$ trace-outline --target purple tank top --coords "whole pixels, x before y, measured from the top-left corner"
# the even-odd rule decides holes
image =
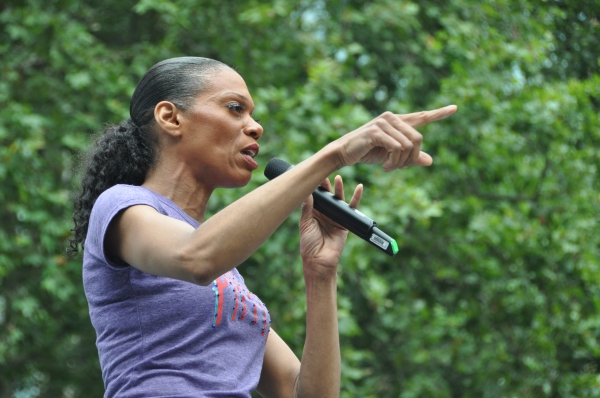
[[[270,327],[270,316],[264,304],[247,289],[240,274],[234,269],[218,278],[210,286],[201,286],[169,278],[148,274],[126,264],[107,259],[103,249],[104,236],[111,220],[120,211],[134,205],[148,205],[165,215],[185,222],[196,228],[200,225],[169,199],[143,187],[123,185],[117,185],[102,193],[94,205],[90,219],[83,260],[83,281],[91,319],[97,335],[97,345],[105,388],[105,397],[135,398],[249,397],[257,385],[261,372],[266,341]]]

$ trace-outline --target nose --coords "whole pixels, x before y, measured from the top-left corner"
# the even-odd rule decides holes
[[[264,130],[263,129],[262,125],[255,120],[251,118],[251,120],[248,125],[244,128],[244,133],[257,140],[262,136]]]

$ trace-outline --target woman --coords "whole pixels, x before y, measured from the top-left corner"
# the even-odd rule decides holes
[[[85,241],[83,279],[94,327],[107,397],[249,397],[255,388],[263,397],[323,397],[340,395],[340,358],[336,305],[336,268],[348,232],[312,209],[311,192],[320,184],[331,190],[327,176],[339,168],[357,163],[381,163],[387,172],[412,165],[430,166],[432,159],[420,150],[421,135],[411,128],[453,114],[455,107],[401,116],[386,113],[332,143],[281,176],[251,192],[204,222],[207,201],[216,187],[244,187],[258,165],[255,161],[263,128],[252,117],[254,105],[243,78],[231,68],[215,60],[192,57],[164,60],[151,68],[136,87],[130,106],[131,118],[117,126],[110,126],[91,149],[80,193],[75,202],[75,235],[70,244],[74,254]],[[249,257],[301,203],[300,246],[307,296],[306,340],[301,362],[270,326],[270,316],[264,304],[247,289],[236,267]],[[343,199],[343,184],[339,175],[334,182],[333,192]],[[349,203],[357,208],[363,191],[359,184]]]

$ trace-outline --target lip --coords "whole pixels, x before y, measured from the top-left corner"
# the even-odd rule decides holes
[[[259,151],[259,145],[255,143],[254,143],[242,149],[241,151],[253,151],[255,152],[255,156],[258,155]]]
[[[258,165],[256,161],[250,156],[243,153],[245,151],[250,151],[254,152],[254,156],[258,155],[259,151],[259,145],[255,143],[254,143],[240,150],[240,153],[242,156],[251,167],[253,171],[254,170],[258,168]]]

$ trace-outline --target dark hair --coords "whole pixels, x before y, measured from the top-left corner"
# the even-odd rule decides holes
[[[142,185],[147,174],[156,165],[159,148],[158,136],[154,128],[154,107],[161,101],[170,101],[178,108],[184,111],[191,106],[195,97],[209,87],[209,79],[214,73],[232,68],[216,60],[198,57],[181,57],[161,61],[149,69],[138,84],[132,96],[130,107],[130,118],[117,125],[110,125],[97,137],[84,157],[81,191],[75,196],[73,218],[74,222],[73,235],[69,240],[68,255],[74,257],[84,245],[87,234],[90,215],[93,205],[102,192],[117,184]]]

